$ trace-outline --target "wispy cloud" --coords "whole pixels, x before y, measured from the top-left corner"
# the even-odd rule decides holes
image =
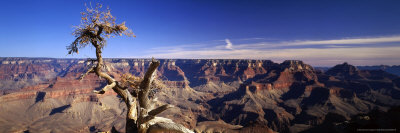
[[[276,48],[280,49],[285,47],[288,48],[296,46],[319,46],[328,48],[331,47],[349,47],[343,45],[356,45],[377,44],[382,44],[389,43],[400,42],[400,36],[390,36],[388,37],[379,37],[359,38],[346,38],[342,39],[322,40],[297,40],[291,41],[271,42],[261,42],[249,44],[239,44],[234,47],[237,48],[243,48],[250,47],[254,49],[265,49]]]
[[[367,44],[380,43],[399,42],[400,42],[400,36],[392,36],[388,37],[380,37],[362,38],[350,38],[346,39],[328,40],[313,40],[299,41],[291,42],[288,44],[295,45],[311,45],[330,44]]]
[[[150,51],[148,56],[153,56],[157,58],[208,58],[231,59],[270,59],[274,61],[280,61],[294,59],[303,60],[312,65],[329,66],[347,61],[348,62],[357,65],[377,65],[381,64],[394,65],[400,65],[400,59],[400,36],[392,36],[388,37],[353,38],[331,40],[307,40],[299,41],[301,40],[276,42],[261,42],[245,44],[237,44],[233,45],[229,39],[224,40],[226,44],[221,43],[216,45],[210,46],[205,44],[203,45],[200,44],[194,47],[186,46],[174,46],[173,49],[164,49],[161,51]],[[346,47],[351,45],[353,47]]]
[[[225,39],[226,44],[225,48],[228,49],[234,49],[232,48],[233,46],[233,45],[229,39]]]

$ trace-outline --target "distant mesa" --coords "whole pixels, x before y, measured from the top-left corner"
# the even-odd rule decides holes
[[[342,63],[344,64],[340,64],[335,66],[327,71],[325,74],[335,76],[341,76],[347,78],[359,78],[358,76],[359,70],[354,66],[350,65],[346,62]]]

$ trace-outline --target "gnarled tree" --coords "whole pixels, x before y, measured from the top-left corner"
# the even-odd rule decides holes
[[[98,3],[95,8],[87,7],[86,11],[81,13],[82,14],[81,25],[77,26],[73,33],[76,38],[67,48],[69,54],[78,53],[78,49],[91,45],[96,49],[96,60],[88,60],[94,63],[87,71],[87,72],[81,75],[80,80],[90,73],[94,73],[106,81],[108,84],[98,91],[93,91],[98,94],[103,94],[110,89],[111,89],[119,95],[125,103],[128,109],[126,119],[126,132],[138,132],[142,133],[151,132],[193,132],[183,126],[175,123],[169,119],[155,116],[173,106],[167,104],[156,108],[155,109],[151,98],[149,95],[153,89],[158,88],[160,83],[155,80],[156,76],[156,71],[160,63],[153,59],[143,78],[139,78],[128,74],[122,76],[121,81],[117,81],[104,71],[105,66],[102,56],[102,50],[106,44],[106,38],[113,36],[120,36],[125,35],[131,37],[135,37],[131,30],[126,27],[124,22],[120,24],[116,24],[115,19],[111,14],[108,8],[104,11],[101,10],[102,6]]]

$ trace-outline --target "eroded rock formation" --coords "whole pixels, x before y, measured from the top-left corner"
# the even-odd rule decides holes
[[[196,131],[230,131],[234,132],[259,131],[265,129],[282,132],[299,132],[324,122],[326,116],[330,113],[337,114],[348,120],[354,115],[361,113],[366,113],[374,109],[385,110],[400,103],[399,77],[379,70],[360,70],[346,63],[338,65],[325,73],[316,71],[313,67],[300,61],[289,60],[279,64],[266,60],[197,60],[181,59],[175,60],[165,59],[160,61],[157,75],[168,86],[156,93],[158,100],[157,106],[168,103],[175,106],[160,115]],[[103,95],[92,94],[93,89],[99,89],[104,85],[96,75],[90,74],[81,81],[77,79],[91,64],[85,63],[85,59],[19,58],[0,58],[0,119],[0,132],[59,132],[63,131],[84,132],[109,131],[113,127],[122,132],[124,128],[126,109],[114,92],[108,91]],[[119,80],[121,75],[125,73],[131,73],[137,76],[143,76],[150,63],[151,59],[105,59],[107,70],[114,79]],[[222,125],[227,125],[222,128],[217,128]]]

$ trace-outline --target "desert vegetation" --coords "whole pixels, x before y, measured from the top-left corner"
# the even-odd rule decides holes
[[[87,72],[81,75],[80,79],[83,79],[87,74],[94,73],[101,78],[104,79],[107,84],[100,90],[93,91],[98,94],[103,94],[111,89],[119,95],[126,104],[128,110],[126,116],[126,132],[137,132],[141,133],[150,132],[193,132],[183,126],[175,123],[169,119],[155,116],[173,106],[166,104],[158,107],[154,107],[155,99],[151,96],[154,89],[162,87],[161,83],[156,81],[156,72],[157,68],[160,64],[158,60],[153,59],[143,78],[136,77],[130,74],[123,74],[121,81],[117,81],[105,71],[107,66],[104,64],[102,56],[102,50],[106,45],[106,38],[125,35],[129,37],[135,37],[132,31],[127,27],[124,22],[117,24],[115,19],[112,15],[109,8],[103,11],[101,4],[97,4],[95,8],[87,7],[86,11],[82,12],[81,25],[77,26],[73,34],[76,38],[67,48],[69,54],[79,53],[79,49],[91,45],[96,49],[96,59],[92,59],[86,60],[93,64],[87,71]]]

